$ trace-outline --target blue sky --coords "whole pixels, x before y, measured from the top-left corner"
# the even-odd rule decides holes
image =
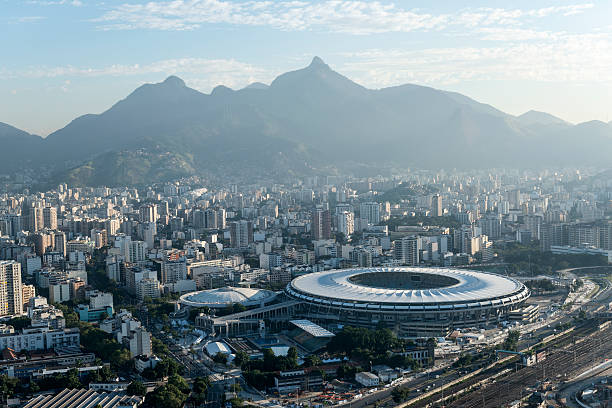
[[[307,65],[314,55],[320,56],[335,70],[368,87],[377,88],[405,83],[414,83],[460,92],[515,115],[531,109],[546,111],[572,122],[612,118],[612,1],[399,1],[211,0],[0,0],[0,50],[0,121],[43,136],[63,126],[78,115],[102,112],[143,83],[161,81],[170,74],[179,75],[190,86],[207,93],[220,83],[237,89],[257,80],[268,83],[278,74]]]

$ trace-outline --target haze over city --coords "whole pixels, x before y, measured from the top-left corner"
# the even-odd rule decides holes
[[[0,406],[11,408],[393,408],[505,408],[612,407],[612,123],[607,116],[612,109],[612,3],[605,1],[519,1],[298,0],[0,0],[0,335]]]

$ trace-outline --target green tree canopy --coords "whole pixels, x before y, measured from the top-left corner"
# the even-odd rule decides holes
[[[132,395],[145,396],[147,392],[147,388],[146,387],[141,381],[136,380],[132,382],[131,382],[127,388],[126,392],[128,395]]]

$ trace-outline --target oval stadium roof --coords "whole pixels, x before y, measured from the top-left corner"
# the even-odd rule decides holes
[[[291,297],[316,302],[323,299],[334,302],[373,303],[399,305],[459,303],[476,302],[507,298],[518,295],[528,294],[526,287],[516,280],[496,274],[459,269],[398,267],[396,268],[366,268],[330,271],[313,273],[301,276],[295,279],[287,286],[286,291]],[[406,279],[410,279],[411,275],[422,277],[427,280],[430,274],[432,284],[428,287],[410,288],[410,282],[406,285],[390,286],[402,273],[406,273]],[[381,282],[379,286],[368,281]],[[389,274],[386,280],[384,274]],[[376,279],[366,279],[371,276]],[[443,283],[436,285],[435,281]]]

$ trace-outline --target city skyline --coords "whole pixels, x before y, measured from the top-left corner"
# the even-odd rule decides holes
[[[511,8],[498,3],[475,1],[460,5],[445,1],[432,6],[422,2],[251,2],[217,1],[97,2],[57,1],[3,2],[3,24],[8,33],[1,41],[5,54],[4,63],[0,67],[1,121],[42,136],[64,126],[78,115],[102,112],[141,84],[161,81],[169,75],[178,75],[191,87],[207,93],[220,84],[237,89],[256,81],[268,83],[280,73],[304,66],[313,56],[319,55],[336,70],[366,87],[376,88],[413,83],[459,92],[514,115],[533,109],[547,112],[573,123],[594,120],[608,121],[612,81],[607,69],[612,49],[611,27],[605,18],[611,6],[603,2],[515,2]]]

